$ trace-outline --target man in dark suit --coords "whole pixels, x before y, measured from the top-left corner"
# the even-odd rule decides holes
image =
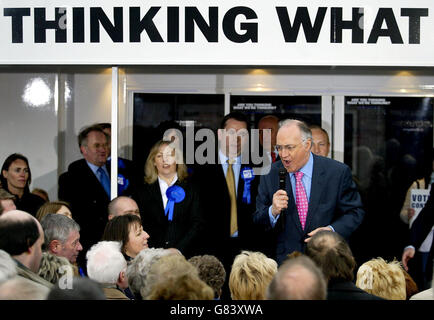
[[[268,175],[261,176],[254,218],[255,223],[262,225],[266,229],[275,229],[277,233],[276,257],[280,265],[287,255],[294,251],[304,252],[305,244],[318,230],[331,230],[336,232],[347,239],[363,220],[364,214],[360,197],[352,178],[351,171],[347,165],[334,160],[311,154],[312,140],[312,135],[310,130],[304,122],[293,120],[285,120],[278,131],[276,148],[279,152],[281,160],[273,164]],[[286,171],[286,190],[279,190],[279,171],[283,167]]]
[[[432,280],[433,270],[434,246],[434,238],[432,232],[434,224],[434,186],[432,183],[431,186],[430,195],[424,207],[412,224],[410,231],[410,235],[409,246],[405,248],[402,257],[402,263],[406,271],[410,272],[421,290],[426,289],[430,287],[430,281]],[[426,255],[425,260],[423,257],[423,253],[419,252],[416,254],[416,248],[420,249],[421,245],[426,241],[429,241],[428,236],[431,236],[431,245],[429,251]],[[409,266],[409,261],[415,257],[415,254],[417,255],[415,264]]]
[[[202,204],[204,217],[206,225],[206,246],[204,246],[204,253],[214,255],[222,262],[228,275],[235,256],[243,249],[250,250],[259,250],[263,240],[258,227],[253,224],[252,214],[255,210],[255,200],[260,177],[253,174],[251,165],[242,163],[241,153],[246,147],[248,123],[244,114],[234,112],[227,115],[223,118],[218,134],[219,147],[217,152],[215,164],[205,164],[196,168],[194,176],[199,184],[201,193],[200,197]],[[232,168],[235,187],[234,197],[231,199],[227,178],[230,172],[228,160],[233,161]],[[235,213],[235,222],[231,217],[231,205]]]
[[[99,126],[94,125],[83,129],[79,134],[78,140],[80,149],[84,159],[78,160],[69,165],[68,171],[59,176],[59,185],[58,196],[60,200],[67,201],[71,206],[74,220],[81,226],[81,243],[83,247],[83,254],[79,256],[78,264],[85,267],[85,261],[86,251],[94,244],[100,241],[107,221],[107,208],[110,201],[110,168],[106,165],[108,153],[108,139],[106,135]]]
[[[356,267],[356,262],[353,256],[350,248],[346,241],[336,232],[321,230],[313,235],[307,244],[306,251],[306,255],[310,257],[322,271],[325,277],[327,284],[327,300],[384,300],[357,287],[354,283],[354,271]]]

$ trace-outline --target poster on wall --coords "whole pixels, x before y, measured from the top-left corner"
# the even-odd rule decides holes
[[[230,112],[235,111],[245,113],[250,121],[250,127],[257,128],[258,123],[261,118],[268,115],[273,115],[277,117],[281,120],[290,118],[304,121],[311,124],[321,125],[321,96],[283,96],[261,95],[231,95],[230,100]]]

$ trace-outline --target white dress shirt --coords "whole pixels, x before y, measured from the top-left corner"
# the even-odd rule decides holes
[[[165,209],[167,204],[168,200],[166,193],[167,189],[171,186],[175,184],[178,178],[176,172],[174,177],[172,181],[169,186],[163,179],[162,179],[158,176],[159,185],[163,202],[164,209]]]

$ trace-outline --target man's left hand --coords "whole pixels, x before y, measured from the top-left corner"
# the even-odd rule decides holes
[[[304,240],[305,242],[309,242],[312,236],[318,232],[322,230],[329,231],[334,231],[329,227],[322,227],[318,228],[314,230],[307,234],[309,237]]]

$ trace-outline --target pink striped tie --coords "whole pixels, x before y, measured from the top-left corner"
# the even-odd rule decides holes
[[[306,194],[305,189],[303,185],[301,180],[303,176],[303,172],[298,171],[296,173],[295,171],[296,183],[296,204],[303,231],[304,230],[305,226],[308,209],[308,203]]]

